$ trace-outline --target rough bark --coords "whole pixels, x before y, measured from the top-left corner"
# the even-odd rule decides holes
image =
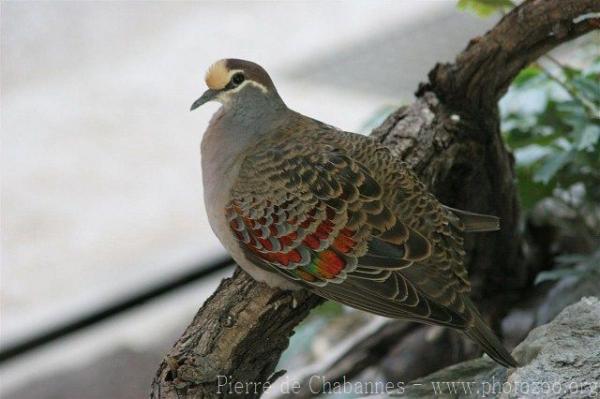
[[[519,208],[514,183],[513,158],[503,145],[500,134],[497,101],[505,92],[511,81],[522,68],[556,46],[600,27],[600,18],[586,14],[600,11],[600,3],[596,0],[527,0],[502,18],[494,28],[483,36],[473,39],[453,63],[436,65],[429,75],[429,82],[421,85],[415,102],[394,112],[373,134],[409,163],[440,200],[450,206],[498,215],[502,220],[502,230],[498,233],[481,234],[467,240],[468,260],[474,297],[484,313],[495,323],[529,285],[537,270],[521,267],[519,252],[521,238],[518,229]],[[218,392],[218,375],[226,376],[235,381],[251,383],[252,394],[244,397],[259,397],[264,383],[278,377],[272,374],[282,351],[286,348],[294,327],[322,300],[305,292],[289,293],[267,287],[254,281],[238,269],[231,278],[225,280],[199,311],[190,325],[161,363],[152,384],[151,398],[209,398],[227,396],[228,386]]]

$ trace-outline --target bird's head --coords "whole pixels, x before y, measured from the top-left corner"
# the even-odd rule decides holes
[[[208,88],[201,97],[196,100],[191,107],[192,111],[207,102],[212,101],[218,101],[225,105],[240,103],[243,105],[247,105],[251,103],[262,103],[266,100],[273,100],[281,102],[280,98],[271,79],[268,74],[262,67],[255,63],[249,61],[237,59],[222,59],[210,66],[205,76],[205,81]]]

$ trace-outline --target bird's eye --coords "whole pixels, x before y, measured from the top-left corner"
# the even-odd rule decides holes
[[[245,77],[243,73],[237,73],[235,74],[234,74],[231,80],[233,84],[238,85],[242,83],[245,79]]]

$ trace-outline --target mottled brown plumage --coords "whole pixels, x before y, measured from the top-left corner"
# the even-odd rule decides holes
[[[468,231],[489,231],[498,229],[498,218],[451,209],[441,204],[425,187],[407,165],[372,138],[342,131],[287,109],[270,83],[251,81],[258,66],[244,61],[224,61],[227,66],[235,65],[235,71],[248,71],[245,88],[231,87],[218,94],[225,107],[207,131],[209,141],[227,140],[223,136],[232,135],[233,145],[241,148],[224,157],[208,153],[219,149],[203,142],[203,156],[216,158],[205,163],[205,185],[222,184],[225,188],[208,190],[207,205],[214,230],[237,260],[258,278],[266,280],[257,270],[311,290],[320,296],[387,317],[402,318],[460,329],[481,344],[488,354],[506,367],[517,364],[482,320],[468,296],[470,286],[464,263],[463,234]],[[217,183],[206,181],[218,175]]]

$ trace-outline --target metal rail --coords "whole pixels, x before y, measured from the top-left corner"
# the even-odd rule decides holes
[[[0,351],[0,364],[24,354],[32,350],[47,344],[129,310],[193,282],[200,280],[233,264],[233,260],[227,256],[210,264],[199,264],[186,272],[149,286],[132,294],[118,299],[106,305],[97,308],[52,327],[9,345]]]

